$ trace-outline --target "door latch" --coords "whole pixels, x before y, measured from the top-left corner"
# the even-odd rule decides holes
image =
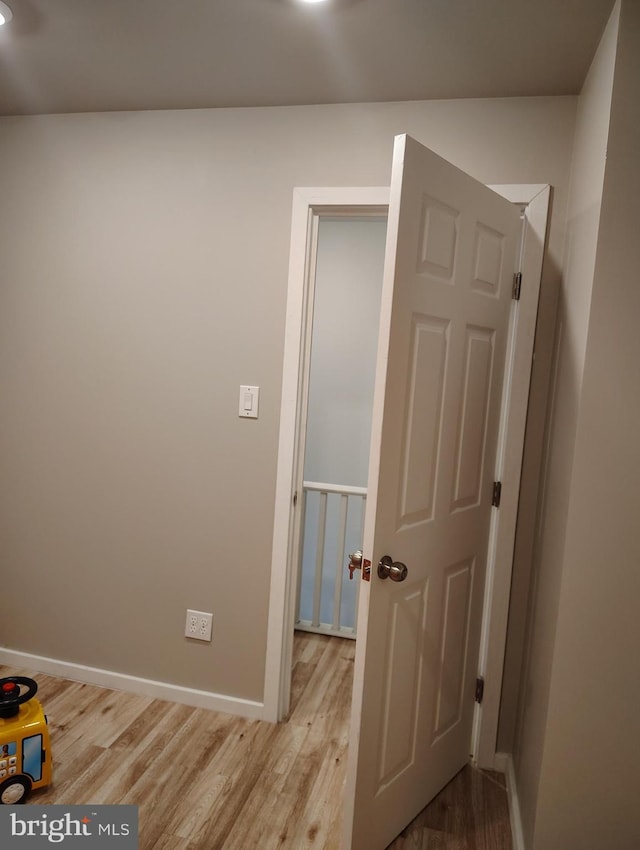
[[[350,554],[349,557],[348,567],[350,575],[349,576],[350,580],[353,580],[354,571],[357,569],[362,569],[362,578],[366,581],[370,581],[371,571],[371,561],[364,559],[363,554],[361,550],[357,550],[356,552]]]

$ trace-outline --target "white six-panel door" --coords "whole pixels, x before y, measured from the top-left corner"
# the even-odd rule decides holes
[[[516,207],[405,135],[397,137],[394,150],[371,446],[364,556],[372,562],[370,583],[362,582],[345,811],[344,850],[382,850],[466,763],[469,755],[494,468],[511,291],[520,221]],[[407,566],[409,574],[403,583],[377,577],[377,564],[385,554]]]

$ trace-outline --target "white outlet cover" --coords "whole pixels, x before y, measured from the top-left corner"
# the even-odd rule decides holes
[[[185,636],[192,639],[210,642],[212,639],[212,621],[213,617],[212,613],[188,609],[186,613],[185,632]]]

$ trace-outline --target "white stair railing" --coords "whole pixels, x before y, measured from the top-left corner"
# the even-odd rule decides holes
[[[298,603],[296,629],[356,638],[358,582],[349,587],[349,575],[347,567],[348,552],[361,547],[367,489],[363,488],[305,481],[303,485],[301,516],[302,542],[298,567]]]

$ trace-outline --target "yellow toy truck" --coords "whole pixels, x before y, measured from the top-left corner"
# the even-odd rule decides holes
[[[50,784],[52,771],[48,725],[40,702],[34,698],[38,687],[33,679],[20,676],[0,677],[0,803],[7,805],[24,803],[31,790],[41,788]]]

